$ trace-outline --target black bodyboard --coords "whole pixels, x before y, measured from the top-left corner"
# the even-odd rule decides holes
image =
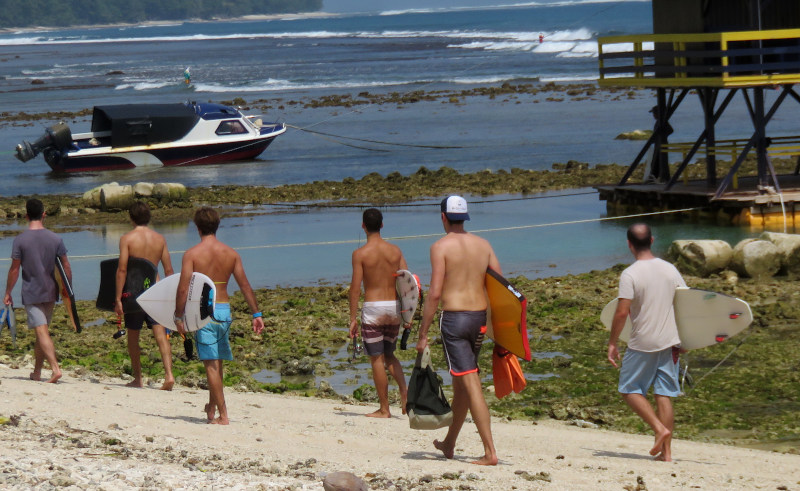
[[[143,312],[136,300],[137,297],[156,282],[157,272],[157,266],[145,258],[129,257],[128,262],[126,280],[122,296],[123,312],[127,314]],[[96,307],[101,310],[114,311],[115,305],[116,279],[116,273],[119,263],[119,258],[103,260],[100,264],[101,277],[99,290],[96,302]]]

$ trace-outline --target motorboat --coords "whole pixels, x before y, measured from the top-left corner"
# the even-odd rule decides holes
[[[94,106],[90,132],[72,134],[68,124],[60,122],[46,129],[44,135],[32,143],[24,141],[16,147],[16,157],[25,163],[40,153],[54,172],[76,172],[121,169],[149,166],[174,166],[214,164],[251,159],[261,154],[275,138],[287,131],[284,123],[266,123],[254,116],[246,116],[236,108],[220,104],[188,102],[171,104],[135,104]]]

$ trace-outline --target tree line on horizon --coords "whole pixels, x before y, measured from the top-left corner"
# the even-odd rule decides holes
[[[137,23],[149,21],[226,18],[239,17],[247,15],[260,15],[312,12],[322,9],[322,0],[123,0],[0,0],[0,27],[9,28],[34,27],[60,27],[78,25],[90,25],[124,23]]]

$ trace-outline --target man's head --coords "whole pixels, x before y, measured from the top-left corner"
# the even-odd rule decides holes
[[[653,239],[650,227],[644,223],[635,223],[628,228],[627,237],[629,243],[634,252],[641,252],[650,250]]]
[[[129,208],[129,214],[130,218],[136,226],[147,225],[150,221],[151,217],[151,213],[148,205],[141,201],[135,201]]]
[[[27,199],[26,206],[26,212],[27,216],[30,221],[35,221],[42,220],[44,213],[44,208],[43,203],[39,200],[35,198]]]
[[[382,214],[379,209],[373,208],[369,208],[363,212],[362,221],[365,231],[369,233],[379,232],[382,227]]]
[[[440,207],[442,213],[443,213],[450,224],[460,224],[469,219],[468,209],[466,200],[462,197],[453,195],[442,200]]]
[[[196,210],[193,220],[201,236],[212,235],[216,234],[220,221],[219,214],[211,207],[204,206]]]

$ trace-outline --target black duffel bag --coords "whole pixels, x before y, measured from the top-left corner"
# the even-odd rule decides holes
[[[430,430],[450,426],[453,416],[451,408],[445,396],[439,379],[431,366],[429,347],[425,347],[423,353],[419,353],[409,381],[406,408],[411,429]]]

